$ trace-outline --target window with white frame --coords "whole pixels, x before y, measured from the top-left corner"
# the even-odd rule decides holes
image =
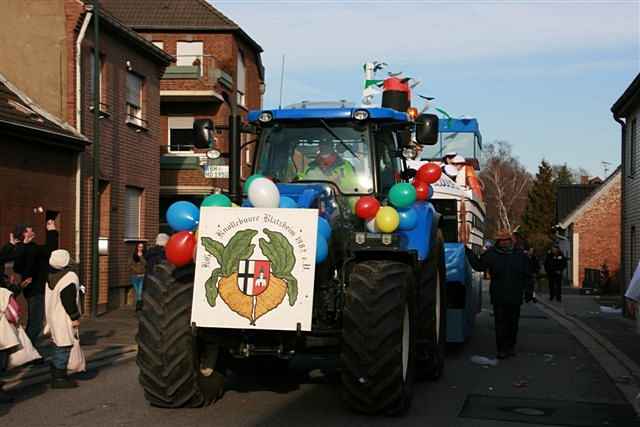
[[[160,49],[164,50],[164,43],[161,41],[152,41],[152,44],[159,48]]]
[[[168,153],[193,153],[193,127],[194,117],[184,117],[168,117]]]
[[[198,66],[201,77],[203,74],[203,42],[199,41],[193,42],[177,42],[176,53],[176,66]]]
[[[143,86],[144,82],[142,77],[130,71],[127,73],[126,92],[126,106],[127,122],[144,128],[146,122],[143,117]]]
[[[100,108],[101,111],[107,111],[106,99],[106,95],[104,55],[98,55],[99,87],[100,94],[99,98]],[[93,111],[94,96],[93,95],[95,75],[95,51],[91,49],[88,57],[89,77],[89,83],[88,92],[90,95],[89,105]]]
[[[126,186],[125,203],[125,207],[124,211],[125,215],[125,240],[135,240],[140,239],[141,221],[141,206],[143,190],[136,187]]]
[[[237,60],[237,101],[238,105],[245,106],[246,104],[246,71],[245,60],[244,55],[242,51],[238,51]]]

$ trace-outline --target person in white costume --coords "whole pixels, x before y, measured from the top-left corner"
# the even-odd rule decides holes
[[[79,292],[79,279],[77,274],[70,266],[70,255],[68,251],[62,249],[51,252],[49,263],[53,270],[49,275],[45,296],[45,311],[47,326],[55,346],[51,361],[52,375],[51,388],[70,388],[77,387],[77,383],[68,377],[67,368],[72,347],[78,336],[78,328],[80,323]]]
[[[16,330],[16,329],[8,320],[5,312],[8,308],[10,297],[12,296],[12,292],[4,288],[0,288],[0,357],[1,361],[0,372],[4,371],[8,358],[8,351],[13,349],[20,344]],[[0,382],[0,403],[9,403],[13,402],[13,398],[3,391],[2,386],[2,382]]]

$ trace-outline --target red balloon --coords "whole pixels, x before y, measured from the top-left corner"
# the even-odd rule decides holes
[[[418,181],[421,181],[430,184],[434,183],[439,180],[442,174],[442,170],[438,164],[430,162],[425,164],[418,169],[415,179]]]
[[[193,234],[187,231],[181,231],[172,235],[166,245],[165,250],[167,260],[177,267],[181,267],[189,264],[193,262],[193,256],[196,245],[196,240]]]
[[[429,196],[429,191],[430,185],[423,181],[413,180],[413,184],[416,189],[416,199],[420,201],[428,200]]]
[[[360,197],[356,203],[355,208],[356,215],[360,218],[367,220],[369,220],[375,217],[380,207],[380,203],[375,197],[371,196],[364,196]]]

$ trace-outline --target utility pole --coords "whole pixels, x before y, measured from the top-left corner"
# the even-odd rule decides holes
[[[91,317],[97,317],[97,306],[99,287],[99,253],[100,213],[100,189],[99,191],[100,179],[99,173],[100,167],[100,68],[99,33],[99,0],[93,0],[94,51],[93,72],[94,77],[93,82],[93,110],[94,118],[92,151],[93,157],[92,188],[91,261]]]
[[[279,105],[279,109],[282,109],[283,95],[284,82],[285,62],[285,56],[283,53],[282,57],[281,74],[280,88]]]

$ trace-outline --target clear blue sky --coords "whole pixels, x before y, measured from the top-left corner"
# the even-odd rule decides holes
[[[277,106],[279,97],[280,66],[282,54],[286,55],[284,105],[302,100],[330,100],[347,99],[359,102],[362,82],[362,63],[372,60],[388,62],[390,71],[401,71],[422,81],[416,92],[436,97],[436,105],[456,116],[478,117],[485,142],[504,139],[513,145],[514,152],[530,171],[535,171],[541,158],[575,167],[584,167],[594,175],[603,175],[601,160],[617,165],[620,160],[620,131],[610,112],[611,106],[640,70],[640,7],[638,1],[473,1],[295,1],[227,0],[211,2],[221,11],[235,21],[264,48],[263,60],[266,70],[265,107]]]

